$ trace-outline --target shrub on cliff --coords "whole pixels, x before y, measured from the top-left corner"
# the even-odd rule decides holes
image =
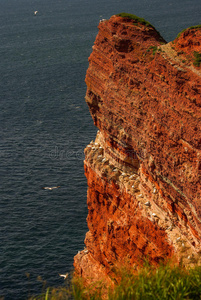
[[[195,51],[194,53],[194,57],[195,59],[193,63],[195,66],[199,67],[201,63],[201,53]]]

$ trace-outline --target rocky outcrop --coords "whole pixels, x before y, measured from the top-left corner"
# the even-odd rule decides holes
[[[194,62],[196,52],[201,52],[201,31],[199,27],[186,30],[172,42],[166,43],[157,31],[150,25],[136,18],[112,16],[110,20],[103,20],[99,25],[99,31],[90,57],[86,78],[87,89],[86,98],[94,123],[98,128],[96,140],[86,147],[84,164],[88,185],[87,202],[89,211],[87,219],[89,231],[85,239],[86,249],[75,256],[74,264],[76,273],[89,281],[104,278],[110,282],[115,264],[127,263],[135,268],[140,265],[145,257],[154,265],[160,261],[174,256],[179,262],[182,258],[184,264],[191,264],[200,260],[201,240],[201,88],[201,72]]]

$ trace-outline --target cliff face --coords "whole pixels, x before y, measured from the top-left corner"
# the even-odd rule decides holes
[[[87,219],[89,231],[85,238],[86,249],[75,256],[74,266],[77,273],[90,281],[103,278],[110,280],[108,275],[112,275],[112,267],[117,263],[127,263],[135,267],[142,263],[143,258],[148,257],[151,263],[155,264],[161,260],[174,256],[180,261],[181,257],[186,265],[199,260],[201,248],[201,143],[201,72],[194,65],[194,51],[201,52],[201,28],[191,29],[184,32],[173,42],[167,44],[154,28],[128,18],[114,16],[99,23],[99,31],[90,58],[86,78],[87,89],[86,100],[95,125],[99,128],[96,140],[86,147],[84,164],[88,185],[87,201],[89,210]]]

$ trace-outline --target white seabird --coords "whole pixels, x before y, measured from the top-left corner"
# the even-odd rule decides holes
[[[64,280],[68,277],[69,273],[65,273],[67,274],[59,274],[59,276],[64,278]]]
[[[51,190],[59,188],[61,186],[54,186],[52,187],[43,187],[43,189],[47,190]]]
[[[34,14],[36,16],[38,12],[39,11],[35,11]]]

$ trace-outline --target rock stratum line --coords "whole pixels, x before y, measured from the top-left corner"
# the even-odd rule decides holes
[[[96,38],[92,53],[89,58],[89,66],[86,76],[87,91],[86,98],[94,123],[98,130],[95,142],[91,142],[85,149],[84,166],[88,184],[87,202],[88,206],[88,231],[85,239],[86,249],[77,254],[74,259],[75,273],[89,281],[105,279],[109,282],[113,274],[112,267],[118,264],[126,263],[136,268],[142,263],[146,256],[153,265],[162,260],[173,257],[187,265],[200,261],[201,245],[201,130],[201,74],[198,60],[195,64],[195,54],[201,52],[201,28],[197,27],[185,30],[173,42],[167,43],[153,27],[127,17],[113,16],[108,20],[103,20],[99,25],[99,32]]]

